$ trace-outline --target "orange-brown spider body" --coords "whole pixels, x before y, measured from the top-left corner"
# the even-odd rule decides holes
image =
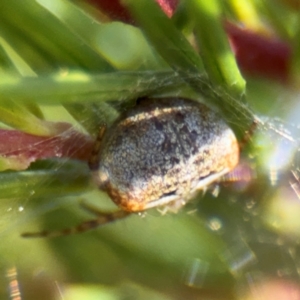
[[[83,203],[83,208],[95,214],[97,218],[82,223],[76,227],[55,231],[45,231],[33,233],[23,233],[23,237],[52,237],[84,232],[113,221],[125,218],[131,214],[155,207],[164,206],[172,210],[177,210],[189,200],[200,190],[205,188],[233,169],[237,165],[239,158],[239,147],[234,133],[222,119],[214,112],[204,105],[191,100],[180,98],[164,98],[160,99],[141,99],[135,107],[123,113],[107,131],[103,126],[94,147],[89,164],[98,187],[108,193],[113,201],[119,206],[120,210],[108,213]]]
[[[204,188],[235,167],[239,159],[239,147],[235,135],[221,117],[204,105],[191,100],[179,98],[164,98],[160,99],[141,99],[136,106],[122,114],[118,120],[104,133],[99,144],[98,162],[94,168],[94,177],[100,189],[106,191],[114,202],[123,210],[131,212],[136,212],[159,206],[166,205],[177,208],[193,197],[196,192]]]

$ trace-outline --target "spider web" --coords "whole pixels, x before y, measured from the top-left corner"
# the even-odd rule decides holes
[[[160,216],[151,211],[143,219],[139,216],[102,228],[90,234],[48,241],[21,240],[19,234],[25,231],[71,227],[92,216],[82,214],[78,204],[80,197],[102,208],[109,206],[109,199],[102,194],[95,192],[95,187],[86,188],[81,184],[79,189],[68,189],[68,182],[72,183],[82,176],[83,182],[88,182],[89,173],[86,163],[72,160],[67,156],[45,162],[36,162],[26,174],[33,171],[36,181],[31,184],[21,177],[18,180],[26,185],[22,194],[12,190],[10,198],[2,199],[2,240],[5,245],[5,258],[13,264],[20,264],[20,270],[24,267],[19,249],[29,249],[36,246],[35,254],[40,261],[39,266],[48,272],[56,262],[58,255],[61,259],[63,267],[57,269],[68,269],[70,281],[76,281],[78,274],[77,264],[82,266],[79,271],[89,277],[92,268],[95,275],[90,281],[108,282],[107,277],[112,274],[109,281],[114,283],[128,277],[128,271],[136,265],[140,265],[140,271],[129,279],[151,286],[154,277],[158,277],[160,286],[168,286],[170,282],[180,282],[180,286],[208,289],[217,286],[227,292],[217,297],[221,299],[231,299],[229,293],[242,293],[246,290],[258,286],[261,281],[270,278],[299,281],[299,269],[298,221],[299,203],[299,171],[298,153],[300,135],[297,116],[299,110],[296,106],[289,109],[294,113],[277,120],[274,116],[279,115],[278,110],[259,117],[259,125],[249,144],[241,156],[241,170],[233,175],[233,182],[224,186],[220,184],[220,192],[201,194],[177,215]],[[202,98],[181,82],[174,94],[174,78],[168,78],[155,86],[155,76],[151,81],[140,80],[129,92],[138,96],[142,90],[146,95],[183,96],[206,102]],[[243,121],[243,114],[250,112],[245,103],[245,109],[240,116],[236,110],[226,121],[237,126]],[[106,104],[117,112],[130,108],[130,99],[126,102],[110,102]],[[81,151],[85,145],[75,139],[71,151]],[[104,116],[99,122],[112,123],[114,116]],[[233,107],[237,104],[230,96],[224,104]],[[54,141],[50,138],[45,141],[47,147],[55,146]],[[152,274],[156,274],[142,281],[140,274]],[[88,126],[87,132],[96,132],[96,127]],[[43,243],[51,246],[52,252],[42,247]],[[251,178],[245,181],[247,170],[250,169]],[[59,272],[55,272],[55,280],[59,281]],[[83,114],[84,105],[76,110]],[[82,123],[89,123],[88,118],[82,118]],[[71,133],[71,129],[61,134],[65,136]],[[218,96],[219,90],[211,90]],[[117,271],[111,273],[113,265]],[[128,264],[127,270],[123,264]]]
[[[262,122],[250,140],[250,146],[242,156],[242,161],[251,170],[252,178],[243,183],[245,168],[235,175],[234,182],[226,186],[221,186],[217,197],[209,192],[200,196],[179,213],[184,218],[197,219],[201,226],[215,235],[222,241],[222,246],[216,253],[218,258],[235,280],[235,289],[241,292],[248,288],[252,289],[267,278],[278,278],[288,280],[299,280],[299,250],[297,230],[287,222],[289,218],[282,218],[282,214],[292,212],[297,215],[299,209],[299,169],[298,154],[300,132],[296,121],[292,118],[288,118],[285,122],[279,119],[259,117]],[[29,214],[21,224],[33,218],[50,218],[50,224],[58,222],[60,229],[61,225],[60,217],[67,213],[69,219],[66,223],[67,227],[75,225],[82,216],[74,207],[78,205],[78,194],[74,197],[59,198],[53,193],[50,198],[48,194],[42,204],[36,202],[33,195],[22,197],[21,203],[15,199],[10,202],[12,208],[19,210],[21,206],[27,208],[28,203],[35,203]],[[209,286],[216,275],[215,267],[207,257],[200,254],[190,255],[186,259],[183,281],[186,285],[198,288]],[[55,172],[65,171],[67,177],[82,168],[82,164],[74,167],[73,163],[68,157],[49,162]],[[154,222],[159,224],[160,220],[165,218],[168,222],[176,216],[157,216],[152,211],[145,215],[150,221],[146,222],[137,217],[133,222],[142,224],[139,226],[151,227],[155,233],[159,225],[153,229],[148,222]],[[121,240],[119,230],[122,225],[110,224],[109,234],[126,244],[131,244],[133,240],[127,241],[127,234]],[[41,178],[32,191],[34,193],[47,186],[51,186],[51,178]],[[96,195],[87,196],[86,199],[100,205],[103,200]],[[167,236],[171,237],[177,236],[176,229],[166,228]],[[133,230],[129,221],[125,221],[126,226]],[[154,251],[163,251],[161,247],[154,247]],[[95,234],[102,231],[106,234],[106,229],[101,228]],[[71,218],[72,214],[77,214],[78,218]],[[85,146],[81,144],[78,149]],[[143,246],[143,241],[138,242]],[[141,251],[146,251],[142,246]]]

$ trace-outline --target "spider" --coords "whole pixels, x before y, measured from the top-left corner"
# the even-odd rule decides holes
[[[99,188],[107,193],[120,210],[113,212],[103,212],[93,207],[83,204],[84,208],[96,215],[95,219],[81,223],[79,226],[57,231],[46,231],[22,234],[23,237],[52,237],[84,232],[102,225],[127,217],[132,214],[139,213],[151,208],[164,206],[167,210],[176,211],[195,196],[199,191],[204,189],[230,171],[238,164],[240,151],[238,142],[233,132],[220,116],[203,104],[184,98],[153,98],[140,99],[134,108],[123,113],[110,128],[101,127],[90,158],[89,165],[94,180]]]

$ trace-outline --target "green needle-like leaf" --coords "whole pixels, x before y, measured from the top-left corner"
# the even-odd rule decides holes
[[[222,1],[216,0],[208,1],[188,0],[186,3],[190,10],[190,15],[194,16],[196,36],[199,47],[202,60],[205,66],[205,69],[214,85],[223,87],[231,92],[238,97],[245,92],[245,81],[241,75],[234,56],[230,48],[228,40],[223,28],[222,17]]]

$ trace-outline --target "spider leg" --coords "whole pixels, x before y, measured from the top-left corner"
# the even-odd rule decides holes
[[[37,232],[28,232],[21,234],[22,237],[29,238],[40,238],[45,237],[49,238],[69,235],[81,233],[94,229],[98,227],[124,218],[133,213],[121,210],[113,212],[102,212],[89,206],[85,204],[85,208],[90,211],[96,214],[98,218],[91,220],[85,221],[77,226],[60,230],[54,231],[46,231],[48,230]]]
[[[99,165],[99,152],[101,147],[103,136],[106,130],[106,125],[104,125],[100,127],[97,138],[92,151],[88,164],[90,169],[93,171],[95,171],[98,169]]]
[[[255,131],[259,125],[260,124],[259,120],[255,119],[250,126],[250,127],[245,133],[242,139],[239,143],[240,150],[243,150],[248,143],[251,139],[252,136],[254,135]]]
[[[94,214],[94,215],[99,217],[104,216],[111,213],[111,212],[104,211],[97,207],[90,204],[85,201],[81,201],[80,203],[80,207],[84,210],[90,213]]]

